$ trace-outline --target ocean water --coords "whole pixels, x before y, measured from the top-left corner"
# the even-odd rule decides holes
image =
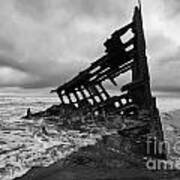
[[[32,112],[36,112],[45,109],[53,104],[58,104],[58,98],[42,97],[12,97],[1,96],[0,99],[0,180],[10,180],[16,177],[22,176],[25,173],[33,166],[48,166],[53,163],[73,152],[77,150],[81,147],[90,144],[95,144],[97,139],[101,139],[101,135],[89,134],[81,133],[77,131],[67,131],[59,130],[55,125],[51,124],[45,124],[47,130],[49,134],[48,136],[44,135],[42,132],[41,126],[44,120],[25,120],[21,118],[26,112],[27,108],[31,108]]]
[[[77,131],[66,131],[60,130],[53,124],[45,124],[49,135],[47,136],[42,133],[41,125],[44,123],[42,119],[38,120],[25,120],[20,117],[26,114],[26,110],[30,107],[32,112],[36,112],[45,109],[53,104],[58,104],[58,99],[53,97],[31,97],[9,96],[0,96],[0,180],[10,180],[15,178],[21,176],[34,166],[48,166],[73,152],[77,150],[81,147],[90,144],[95,144],[97,139],[101,139],[101,136],[97,134],[83,134]],[[166,132],[167,138],[172,138],[173,140],[178,136],[174,133],[175,129],[180,132],[180,111],[177,110],[180,109],[180,99],[176,98],[164,98],[162,97],[158,99],[158,105],[162,114],[162,120],[164,125],[164,129]],[[169,112],[168,116],[165,112]]]
[[[171,97],[163,96],[161,96],[157,98],[157,105],[161,113],[163,112],[167,112],[172,111],[180,110],[180,97],[175,96]]]

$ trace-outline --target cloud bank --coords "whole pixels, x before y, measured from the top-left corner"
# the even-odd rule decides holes
[[[0,77],[1,75],[0,86],[3,87],[35,88],[55,87],[69,79],[73,75],[90,64],[94,60],[102,55],[104,50],[102,45],[105,40],[111,33],[114,30],[129,22],[132,16],[134,6],[137,1],[127,0],[98,0],[94,1],[90,0],[8,0],[4,1],[0,1]],[[179,36],[180,28],[180,2],[177,0],[161,0],[156,2],[151,0],[142,1],[143,7],[143,12],[145,33],[147,41],[147,49],[152,78],[153,89],[157,91],[179,92],[180,88],[180,73],[178,73],[180,66],[180,40]]]

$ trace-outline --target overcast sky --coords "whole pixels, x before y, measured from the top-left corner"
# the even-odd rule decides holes
[[[104,50],[103,43],[108,36],[116,29],[130,22],[133,14],[133,8],[137,1],[135,0],[0,0],[0,86],[0,92],[7,91],[25,91],[24,88],[31,92],[42,88],[51,89],[51,87],[55,87],[64,82],[84,68],[88,66],[91,62],[102,55]],[[180,0],[142,0],[143,12],[144,26],[147,43],[148,60],[150,65],[151,77],[153,90],[163,92],[175,93],[180,91],[180,4]]]

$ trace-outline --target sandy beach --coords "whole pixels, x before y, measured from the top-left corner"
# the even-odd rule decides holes
[[[105,144],[102,142],[100,142],[94,146],[82,148],[77,152],[72,154],[68,157],[55,163],[47,168],[35,168],[31,169],[28,173],[20,178],[16,178],[15,180],[75,180],[158,180],[176,180],[180,177],[180,172],[176,171],[151,171],[139,165],[139,157],[133,157],[128,158],[128,153],[124,154],[118,152],[113,151],[110,144]],[[119,137],[112,137],[116,139],[117,141]],[[108,143],[112,143],[111,139],[110,142]]]

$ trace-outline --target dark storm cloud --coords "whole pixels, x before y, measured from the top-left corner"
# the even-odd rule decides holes
[[[77,71],[79,70],[79,66],[70,64],[71,63],[62,63],[64,64],[58,63],[53,63],[53,65],[47,65],[52,63],[47,61],[46,61],[44,65],[41,60],[39,63],[38,58],[36,62],[27,62],[29,63],[18,61],[17,59],[13,59],[13,58],[0,55],[0,66],[1,68],[5,68],[13,70],[14,76],[9,75],[12,79],[17,78],[19,77],[16,77],[16,73],[21,73],[26,75],[27,79],[23,78],[20,83],[14,83],[15,81],[14,82],[8,81],[8,83],[2,83],[2,86],[6,85],[7,86],[15,86],[17,85],[26,88],[39,88],[43,87],[52,86],[59,83],[64,80],[69,78],[73,73],[71,72]],[[8,78],[6,73],[4,79]]]
[[[7,72],[18,73],[18,77],[22,75],[23,78],[17,77],[21,80],[20,84],[18,80],[17,86],[28,88],[37,88],[49,86],[55,86],[60,84],[68,79],[82,69],[87,66],[92,59],[97,58],[99,54],[103,53],[103,48],[101,44],[105,39],[104,39],[119,23],[116,22],[116,18],[120,21],[125,18],[127,18],[127,14],[125,10],[130,4],[130,0],[125,3],[114,1],[113,3],[108,0],[100,0],[95,2],[88,0],[78,0],[74,1],[64,0],[50,0],[16,0],[12,1],[8,0],[2,3],[2,14],[0,14],[0,23],[2,27],[0,33],[0,71],[3,67],[4,78],[3,84],[0,82],[0,86],[15,86],[17,81],[15,81],[15,75],[7,77]],[[9,80],[5,83],[5,79]],[[3,20],[1,17],[6,17]]]
[[[15,86],[27,88],[55,87],[69,79],[90,64],[94,60],[103,54],[104,49],[102,44],[112,31],[120,27],[131,20],[133,8],[137,1],[127,0],[129,1],[119,0],[52,0],[8,0],[4,1],[0,1],[0,74],[3,80],[0,82],[0,86]],[[151,0],[143,1],[143,11],[145,32],[147,39],[147,44],[152,77],[153,89],[160,90],[173,89],[178,89],[179,80],[173,81],[177,76],[175,71],[172,74],[167,65],[171,60],[170,66],[176,71],[179,67],[177,48],[180,44],[180,40],[177,36],[178,30],[170,34],[177,24],[179,1],[172,0],[161,0],[156,2]],[[174,15],[176,21],[171,19]],[[170,75],[166,78],[164,78],[168,74]]]
[[[129,0],[124,3],[123,1],[109,0],[96,0],[96,2],[95,2],[91,0],[74,0],[76,1],[68,0],[50,0],[52,1],[46,0],[16,0],[15,4],[18,10],[23,13],[23,14],[31,16],[36,19],[37,17],[46,18],[47,18],[48,14],[52,13],[52,11],[57,11],[55,10],[62,11],[66,11],[71,17],[75,17],[83,15],[83,16],[87,15],[93,18],[94,17],[98,18],[100,17],[104,18],[114,16],[117,18],[120,17],[125,16],[126,14],[124,10],[125,9],[131,5],[132,5],[131,1]]]

